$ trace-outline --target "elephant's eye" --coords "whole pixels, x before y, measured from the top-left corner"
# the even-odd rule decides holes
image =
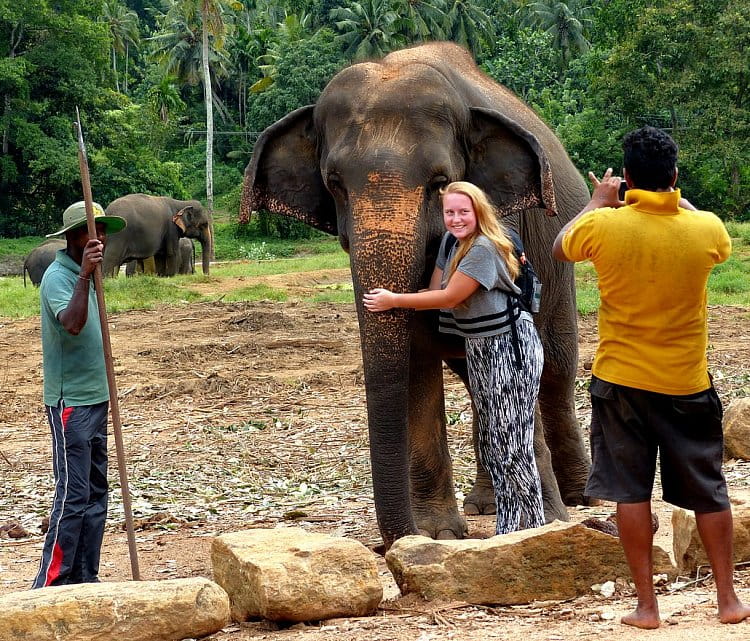
[[[338,174],[334,172],[330,172],[326,178],[326,185],[330,192],[335,196],[345,197],[346,191],[341,178]]]

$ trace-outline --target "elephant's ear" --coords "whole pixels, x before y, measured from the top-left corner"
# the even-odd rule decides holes
[[[489,194],[503,216],[531,208],[544,208],[548,215],[556,215],[557,209],[552,176],[548,157],[536,136],[506,116],[494,110],[482,108],[471,108],[471,128],[468,138],[468,164],[465,179],[478,185]]]
[[[183,216],[185,212],[188,207],[185,207],[176,212],[172,217],[172,222],[180,228],[183,233],[186,231],[186,226],[183,220]]]
[[[321,177],[317,141],[313,121],[313,105],[309,105],[295,110],[263,131],[255,144],[252,157],[245,171],[240,212],[240,221],[248,221],[252,212],[262,209],[294,218],[328,233],[337,234],[335,203],[325,187]]]

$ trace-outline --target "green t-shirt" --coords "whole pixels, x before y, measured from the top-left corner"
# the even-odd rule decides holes
[[[95,291],[90,285],[88,304],[88,315],[86,324],[78,335],[72,335],[63,328],[57,316],[67,307],[79,276],[80,266],[71,259],[64,249],[58,251],[55,260],[46,271],[41,282],[40,289],[44,384],[44,404],[50,406],[56,406],[61,398],[67,406],[93,405],[110,400],[104,360],[101,328]]]

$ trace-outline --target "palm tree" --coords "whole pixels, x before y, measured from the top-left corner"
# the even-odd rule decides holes
[[[311,14],[302,13],[300,18],[295,14],[286,15],[283,21],[278,24],[275,38],[268,47],[265,54],[258,57],[258,68],[261,72],[263,77],[251,86],[250,90],[256,93],[264,91],[274,84],[277,73],[277,61],[281,59],[288,44],[302,40],[308,33],[308,28],[312,21]]]
[[[103,7],[102,20],[107,23],[112,44],[112,62],[117,92],[120,91],[119,79],[117,67],[117,55],[124,55],[125,59],[124,92],[127,93],[127,68],[129,56],[129,47],[132,43],[137,48],[139,40],[139,19],[137,14],[123,5],[117,0],[105,0]]]
[[[482,42],[492,43],[495,36],[495,31],[492,18],[481,8],[470,0],[449,0],[443,28],[447,39],[462,45],[471,51],[476,57],[480,50]]]
[[[562,73],[566,68],[575,53],[582,53],[588,50],[590,45],[584,34],[593,23],[591,16],[593,10],[590,0],[570,0],[566,2],[546,2],[542,1],[532,2],[519,10],[525,15],[524,23],[542,29],[553,37],[553,44],[559,53],[559,68]]]
[[[244,8],[238,0],[167,0],[168,10],[162,17],[162,27],[168,27],[154,37],[156,44],[155,55],[164,62],[166,71],[186,80],[191,84],[195,84],[199,78],[203,85],[206,116],[206,204],[211,217],[213,212],[213,136],[214,132],[213,113],[214,96],[212,88],[211,62],[220,59],[227,28],[224,18],[224,7],[230,7],[237,10]],[[200,65],[196,55],[200,52]],[[213,242],[210,249],[213,253]]]
[[[404,44],[405,40],[398,30],[399,15],[391,8],[388,0],[363,0],[349,2],[348,6],[332,9],[330,15],[340,33],[338,38],[345,48],[344,54],[352,60],[381,57]]]
[[[150,88],[147,93],[147,103],[155,115],[165,124],[169,122],[171,115],[185,106],[175,82],[175,78],[165,74],[158,83]]]
[[[446,0],[397,0],[395,10],[400,16],[398,23],[399,31],[405,34],[410,42],[443,39],[445,35],[443,28],[447,7]]]

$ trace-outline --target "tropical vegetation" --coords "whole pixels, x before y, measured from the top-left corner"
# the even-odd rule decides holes
[[[555,130],[582,173],[619,163],[622,134],[645,123],[668,129],[681,146],[680,184],[693,201],[729,220],[750,220],[750,5],[750,0],[571,0],[564,2],[513,0],[151,0],[0,0],[0,236],[8,238],[44,234],[56,225],[62,208],[81,197],[76,144],[72,129],[76,106],[81,114],[95,199],[105,205],[122,194],[140,191],[184,198],[198,197],[210,208],[236,214],[243,171],[259,132],[289,111],[313,102],[332,75],[354,61],[382,56],[397,48],[432,39],[451,39],[469,48],[484,71],[526,99]],[[305,236],[298,226],[266,217],[261,223],[268,234]]]

